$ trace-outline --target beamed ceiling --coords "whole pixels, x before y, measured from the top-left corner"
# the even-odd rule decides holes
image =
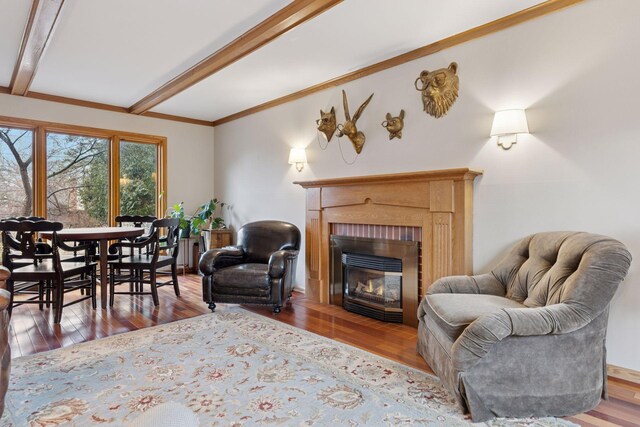
[[[0,0],[0,9],[4,18],[0,27],[0,93],[8,93],[118,111],[214,125],[394,66],[576,3],[581,0],[446,0],[245,0],[239,1],[217,0]]]

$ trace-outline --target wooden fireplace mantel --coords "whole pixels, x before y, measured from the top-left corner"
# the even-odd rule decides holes
[[[483,171],[466,168],[453,169],[381,175],[364,176],[293,182],[306,189],[306,296],[314,301],[329,303],[329,248],[331,223],[389,225],[422,227],[422,293],[438,278],[454,274],[472,274],[473,182]]]

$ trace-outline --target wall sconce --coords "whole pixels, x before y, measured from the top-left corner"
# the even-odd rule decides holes
[[[306,153],[304,148],[291,148],[288,163],[290,164],[294,164],[299,173],[304,167],[305,163],[307,163]]]
[[[517,141],[517,134],[522,133],[529,133],[528,125],[525,110],[521,109],[515,109],[511,110],[507,110],[497,111],[495,114],[491,131],[490,136],[497,136],[498,138],[497,144],[506,150],[510,149]]]

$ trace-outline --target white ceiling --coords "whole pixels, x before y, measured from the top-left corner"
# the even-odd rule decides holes
[[[214,120],[325,81],[431,43],[539,3],[539,0],[497,0],[485,1],[449,0],[444,2],[439,0],[347,0],[314,19],[290,31],[273,42],[156,107],[153,111],[208,120]]]
[[[130,106],[188,68],[211,54],[288,4],[292,0],[245,0],[237,1],[215,0],[66,0],[53,35],[38,68],[31,91],[126,107]],[[152,111],[212,121],[384,60],[543,2],[539,0],[354,0],[346,0],[336,6],[288,32],[260,49],[154,108]],[[8,86],[31,2],[27,0],[0,0],[0,14],[11,17],[0,25],[0,86]]]
[[[290,0],[243,0],[239,1],[217,0],[65,0],[53,38],[41,62],[30,90],[50,94],[128,107],[188,68],[222,47],[288,4]],[[29,4],[27,0],[18,1]]]
[[[20,45],[25,25],[27,21],[30,9],[31,2],[27,1],[5,0],[0,0],[0,86],[9,87],[12,75],[19,52]]]

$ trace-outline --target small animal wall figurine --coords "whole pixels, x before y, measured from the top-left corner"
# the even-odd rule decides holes
[[[389,133],[389,140],[393,139],[397,137],[397,138],[401,139],[402,135],[402,131],[404,124],[403,120],[405,114],[404,110],[401,110],[400,115],[396,117],[392,117],[390,113],[386,113],[386,120],[381,123],[383,127],[385,127]]]
[[[317,129],[325,135],[327,142],[329,142],[334,134],[337,126],[336,124],[335,107],[332,106],[331,110],[326,113],[320,110],[320,119],[316,120],[316,124],[318,125]]]
[[[422,71],[420,75],[414,83],[416,89],[422,93],[422,99],[424,106],[424,111],[428,114],[434,117],[439,118],[446,114],[457,98],[459,89],[459,79],[456,73],[458,67],[456,62],[452,62],[448,68],[443,68],[430,72],[426,70]],[[417,85],[419,80],[421,82],[422,88]]]
[[[372,93],[362,105],[357,110],[352,119],[349,112],[347,96],[344,90],[342,90],[345,119],[344,124],[338,125],[338,137],[341,137],[345,135],[350,139],[357,154],[360,154],[365,142],[365,136],[362,132],[357,130],[356,123],[357,121],[372,98],[374,94]]]

